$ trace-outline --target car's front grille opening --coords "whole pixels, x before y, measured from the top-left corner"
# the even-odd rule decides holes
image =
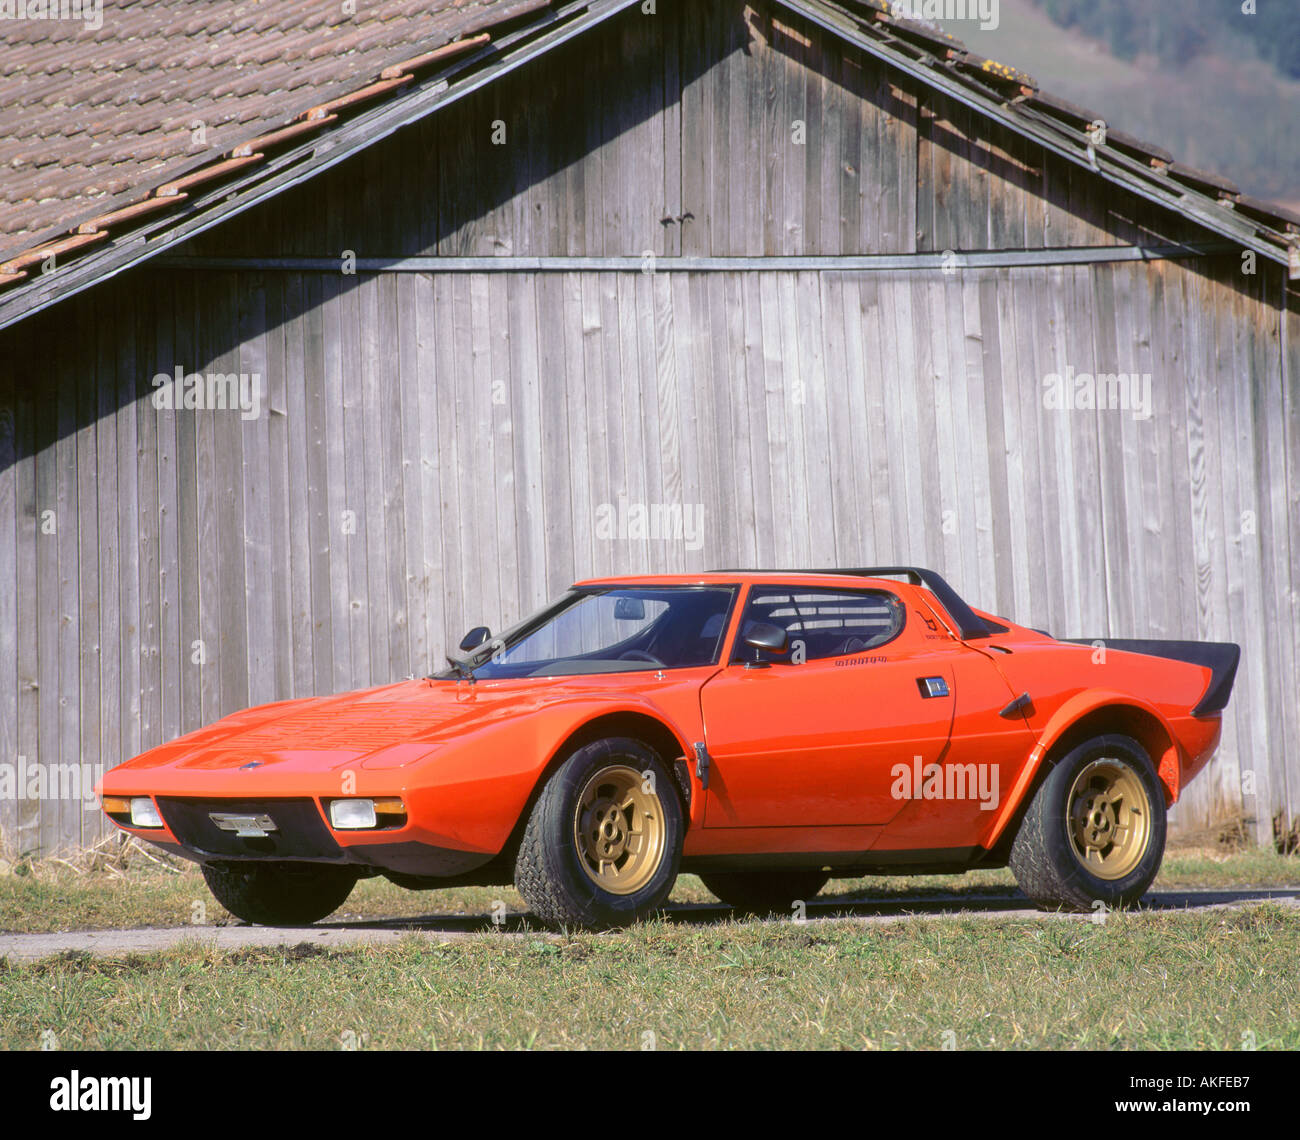
[[[200,853],[238,857],[335,858],[342,856],[342,850],[330,833],[314,801],[307,798],[277,799],[224,799],[161,797],[156,801],[164,820],[182,845]]]

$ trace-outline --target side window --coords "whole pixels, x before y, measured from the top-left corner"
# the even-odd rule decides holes
[[[747,604],[741,634],[753,623],[768,623],[787,630],[789,649],[781,660],[795,662],[836,657],[877,649],[896,638],[903,630],[906,609],[894,594],[880,590],[846,591],[826,591],[801,588],[754,587]],[[745,650],[741,644],[736,659],[744,659]]]

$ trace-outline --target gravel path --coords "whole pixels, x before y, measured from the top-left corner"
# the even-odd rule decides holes
[[[491,935],[510,938],[558,937],[537,931],[521,914],[512,914],[497,928],[488,916],[432,915],[426,917],[355,921],[290,928],[274,928],[243,925],[149,928],[21,934],[0,932],[0,958],[26,962],[74,951],[107,957],[156,952],[190,942],[222,949],[308,945],[326,947],[391,944],[413,935],[438,943]],[[896,898],[814,902],[807,907],[808,924],[848,920],[868,924],[923,920],[938,916],[1000,920],[1040,920],[1091,921],[1088,914],[1051,914],[1027,907],[1023,896],[1008,894],[970,897],[949,895],[900,900]],[[1146,898],[1143,908],[1151,912],[1183,910],[1198,912],[1244,908],[1272,902],[1295,911],[1300,919],[1300,890],[1291,887],[1154,892]],[[720,906],[700,904],[671,907],[666,918],[680,925],[703,925],[725,920],[731,912]]]

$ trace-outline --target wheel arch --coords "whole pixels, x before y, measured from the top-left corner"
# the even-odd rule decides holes
[[[552,750],[545,765],[540,769],[507,842],[498,858],[513,861],[531,813],[546,783],[572,753],[595,740],[615,736],[629,737],[641,741],[656,751],[677,778],[672,783],[681,808],[684,829],[689,829],[691,798],[694,793],[689,782],[683,787],[683,779],[689,780],[689,769],[684,773],[674,761],[688,754],[686,744],[668,724],[650,713],[633,709],[618,709],[603,712],[591,717],[568,732]]]
[[[1068,702],[1049,721],[1002,816],[996,822],[986,845],[1000,855],[1008,852],[1027,809],[1043,780],[1058,761],[1082,742],[1103,735],[1124,735],[1136,740],[1151,759],[1165,793],[1166,807],[1172,806],[1179,796],[1181,767],[1179,749],[1173,730],[1156,709],[1130,696],[1119,694],[1087,694]]]

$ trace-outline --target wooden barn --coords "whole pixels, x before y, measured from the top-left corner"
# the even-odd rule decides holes
[[[95,841],[105,830],[88,792],[99,769],[253,703],[362,687],[429,671],[470,624],[502,627],[583,577],[615,571],[909,563],[934,566],[976,605],[1062,636],[1232,639],[1245,649],[1219,756],[1172,813],[1174,833],[1242,825],[1262,844],[1295,829],[1300,804],[1300,219],[1109,125],[878,0],[378,0],[349,8],[285,0],[239,5],[166,1],[116,7],[98,30],[63,20],[6,29],[0,149],[0,831],[9,850],[44,851]]]

